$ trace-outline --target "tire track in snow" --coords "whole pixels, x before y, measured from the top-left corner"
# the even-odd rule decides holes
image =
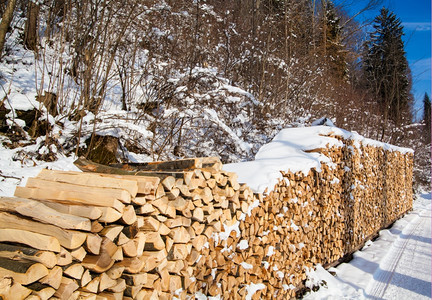
[[[411,238],[420,226],[425,220],[421,217],[422,213],[421,211],[402,231],[390,249],[389,253],[388,253],[380,264],[376,272],[374,273],[373,280],[368,286],[366,290],[366,294],[369,298],[374,299],[383,299],[385,292],[390,284],[395,273],[395,270]],[[404,238],[400,237],[404,234]]]

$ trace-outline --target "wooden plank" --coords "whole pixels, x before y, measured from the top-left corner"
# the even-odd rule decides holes
[[[77,205],[61,203],[54,202],[41,200],[36,200],[41,203],[42,203],[58,212],[65,214],[84,218],[85,219],[96,220],[101,217],[102,213],[101,207],[86,205]],[[77,228],[69,228],[72,229],[79,229]]]
[[[129,204],[131,201],[131,195],[125,190],[114,188],[110,188],[94,187],[90,188],[86,186],[52,181],[36,178],[28,178],[26,185],[27,188],[36,188],[50,191],[65,192],[71,192],[75,194],[71,199],[76,201],[80,199],[86,199],[85,203],[90,204],[96,203],[93,205],[101,206],[116,207],[111,204],[115,200],[121,201],[122,203]],[[89,198],[87,194],[91,194],[94,198]],[[81,197],[81,193],[83,194]],[[46,200],[50,200],[50,198]]]
[[[80,247],[85,241],[87,237],[86,233],[81,232],[77,231],[73,231],[60,228],[53,225],[36,222],[32,221],[22,218],[16,216],[5,212],[0,212],[0,229],[14,229],[25,230],[54,237],[60,242],[60,245],[68,249],[74,249]]]
[[[128,180],[123,178],[107,177],[100,174],[94,173],[88,173],[68,171],[56,171],[52,170],[42,169],[40,173],[37,176],[37,178],[52,181],[74,184],[89,187],[112,188],[120,189],[128,191],[132,197],[135,197],[138,191],[138,185],[136,181],[132,180]]]
[[[67,213],[59,212],[54,209],[47,206],[40,202],[28,199],[8,197],[0,197],[0,211],[16,212],[24,216],[30,217],[34,219],[45,223],[52,224],[65,229],[73,229],[90,231],[91,226],[90,221],[86,218],[72,216]]]
[[[36,249],[56,252],[60,252],[61,248],[59,241],[56,238],[49,236],[32,232],[26,230],[8,229],[0,229],[0,242],[4,242],[19,243],[24,244]]]
[[[132,171],[184,171],[204,168],[205,169],[209,169],[213,168],[216,172],[221,170],[222,164],[218,157],[199,157],[197,158],[189,158],[170,161],[161,161],[151,162],[135,163],[113,164],[109,165],[112,167]]]
[[[19,197],[63,203],[69,204],[92,205],[104,207],[110,207],[114,208],[120,212],[122,212],[124,208],[124,204],[120,201],[107,190],[98,188],[100,191],[93,189],[85,189],[80,191],[64,190],[59,185],[67,185],[65,184],[59,183],[55,189],[51,183],[51,188],[47,189],[46,188],[42,189],[35,187],[22,187],[18,186],[15,191],[15,196]],[[44,186],[41,182],[42,186]]]
[[[78,168],[84,172],[92,172],[109,174],[122,175],[129,175],[149,177],[157,177],[163,179],[168,176],[172,176],[176,178],[184,178],[184,172],[169,171],[169,172],[145,171],[133,171],[125,170],[95,163],[90,161],[83,158],[78,158],[74,163]]]
[[[128,180],[134,181],[137,183],[138,189],[137,193],[139,194],[150,195],[154,195],[157,188],[160,182],[160,178],[158,177],[141,176],[129,175],[119,175],[113,174],[97,173],[101,176],[105,177],[109,177]]]

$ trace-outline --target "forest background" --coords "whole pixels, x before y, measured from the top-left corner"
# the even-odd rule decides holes
[[[0,77],[2,87],[0,105],[0,128],[3,147],[17,149],[14,159],[28,165],[41,160],[53,161],[62,156],[83,156],[101,163],[162,160],[199,156],[218,156],[225,162],[250,160],[262,145],[268,142],[283,128],[309,125],[318,118],[327,117],[337,126],[380,141],[414,148],[416,189],[430,188],[430,97],[425,93],[421,114],[416,111],[412,90],[412,75],[406,58],[403,23],[392,11],[383,7],[372,21],[359,22],[357,16],[372,10],[379,10],[383,3],[377,0],[362,1],[362,6],[353,11],[348,1],[312,0],[179,0],[175,1],[129,0],[39,0],[35,1],[1,0],[0,46],[1,50]]]

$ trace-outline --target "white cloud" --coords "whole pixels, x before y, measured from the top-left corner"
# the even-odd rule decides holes
[[[403,22],[402,25],[403,25],[405,29],[417,31],[431,31],[431,23],[429,22]]]
[[[431,78],[431,59],[430,57],[418,60],[410,60],[409,62],[411,70],[413,74],[413,80],[430,80]]]

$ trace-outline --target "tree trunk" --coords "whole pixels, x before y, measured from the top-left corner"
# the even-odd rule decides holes
[[[25,27],[24,38],[24,44],[27,49],[37,52],[37,46],[38,36],[37,31],[38,25],[37,27],[39,12],[39,5],[31,1],[29,1],[27,14],[27,18]]]
[[[6,34],[13,18],[13,14],[15,9],[16,4],[16,0],[9,0],[6,9],[3,15],[2,16],[2,20],[0,24],[0,54],[2,54],[4,45],[5,43]]]

